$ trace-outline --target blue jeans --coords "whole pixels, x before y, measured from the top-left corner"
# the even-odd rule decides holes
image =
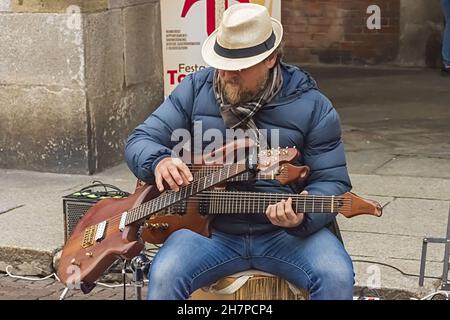
[[[153,260],[149,273],[148,299],[163,300],[176,300],[189,298],[190,294],[199,288],[209,285],[226,276],[250,269],[256,269],[273,274],[285,279],[300,288],[306,289],[310,294],[311,299],[333,300],[344,299],[352,299],[353,295],[354,273],[351,259],[341,243],[328,229],[324,228],[305,239],[292,236],[282,230],[260,235],[246,235],[240,236],[214,232],[211,238],[207,238],[191,231],[184,229],[174,232],[166,241]]]
[[[443,11],[446,22],[443,39],[443,42],[442,55],[445,66],[450,67],[450,0],[441,0],[442,9]]]

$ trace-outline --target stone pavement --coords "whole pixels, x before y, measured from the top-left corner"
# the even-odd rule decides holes
[[[5,274],[0,274],[0,300],[60,300],[64,291],[64,286],[52,277],[48,279],[34,281],[21,279],[17,279],[10,277]],[[110,283],[100,284],[88,294],[84,294],[80,291],[76,290],[69,291],[62,297],[66,300],[123,300],[123,286],[119,283]],[[127,300],[137,300],[136,288],[131,281],[131,277],[129,274],[127,278],[126,297]],[[141,292],[142,296],[145,297],[147,286],[145,286]]]
[[[379,201],[384,207],[384,217],[360,216],[350,219],[339,216],[339,223],[346,247],[354,261],[357,287],[378,286],[383,298],[396,299],[412,296],[421,297],[437,289],[442,272],[444,246],[440,244],[430,244],[427,258],[425,287],[419,287],[418,282],[422,237],[445,237],[450,199],[450,79],[440,77],[436,70],[385,68],[361,68],[322,66],[305,66],[318,81],[320,88],[333,102],[341,117],[348,162],[354,192],[362,196]],[[8,170],[0,170],[1,191],[0,196],[0,271],[4,271],[7,265],[13,265],[13,273],[44,276],[53,273],[53,253],[63,244],[62,197],[96,180],[116,185],[128,191],[133,191],[135,180],[124,164],[94,176],[67,175]],[[53,281],[31,282],[16,280],[3,276],[0,280],[0,299],[15,299],[38,298],[57,299],[63,287]],[[78,292],[67,298],[74,299],[121,299],[122,289],[97,288],[93,294],[85,296]]]

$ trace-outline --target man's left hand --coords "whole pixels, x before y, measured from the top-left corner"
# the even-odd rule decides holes
[[[266,211],[266,215],[272,224],[282,227],[292,228],[297,226],[301,224],[304,218],[304,213],[294,213],[292,206],[292,198],[289,197],[287,200],[283,200],[273,205],[269,205]],[[308,192],[303,190],[300,194],[306,195]]]

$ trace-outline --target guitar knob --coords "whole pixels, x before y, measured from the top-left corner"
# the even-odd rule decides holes
[[[70,263],[73,265],[78,266],[78,267],[82,264],[75,259],[75,258],[73,258]]]
[[[93,253],[91,252],[86,252],[85,255],[90,258],[94,257],[93,256]]]

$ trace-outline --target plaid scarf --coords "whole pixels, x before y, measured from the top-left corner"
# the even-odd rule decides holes
[[[277,64],[277,66],[273,68],[266,83],[265,87],[260,94],[251,101],[237,105],[233,105],[225,102],[223,95],[218,79],[218,71],[216,70],[214,77],[214,91],[216,100],[220,108],[220,112],[227,127],[233,129],[238,128],[247,129],[251,129],[255,131],[257,136],[257,140],[260,140],[259,131],[254,122],[253,117],[260,109],[263,106],[272,100],[282,87],[283,80],[282,78],[280,64]]]

